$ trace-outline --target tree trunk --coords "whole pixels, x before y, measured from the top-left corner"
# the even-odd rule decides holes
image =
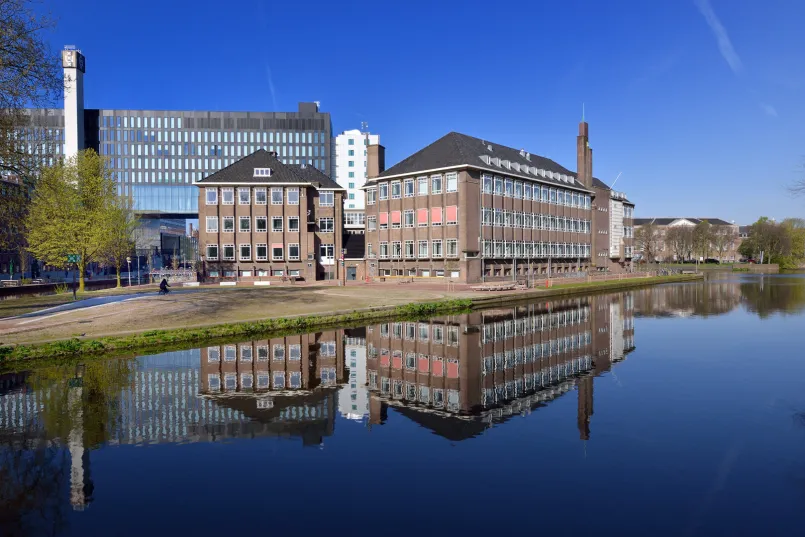
[[[122,263],[116,263],[116,288],[120,288],[122,287],[121,282],[120,270],[121,266]]]
[[[77,265],[79,272],[79,287],[78,291],[83,293],[85,289],[85,281],[84,277],[85,271],[85,263],[84,256],[82,255],[78,264]]]

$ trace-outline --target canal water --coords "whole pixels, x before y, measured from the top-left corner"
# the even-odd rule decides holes
[[[79,364],[0,375],[0,536],[268,535],[286,531],[302,535],[483,535],[506,534],[678,536],[803,535],[805,518],[805,277],[723,274],[702,283],[672,284],[627,292],[522,304],[469,314],[218,345],[129,359],[87,360]]]

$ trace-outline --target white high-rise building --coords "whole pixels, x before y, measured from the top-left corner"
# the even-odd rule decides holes
[[[361,131],[356,129],[343,132],[335,137],[336,180],[340,186],[347,189],[344,204],[345,211],[354,210],[362,212],[365,208],[365,194],[361,189],[365,184],[367,177],[367,146],[379,144],[379,135]]]

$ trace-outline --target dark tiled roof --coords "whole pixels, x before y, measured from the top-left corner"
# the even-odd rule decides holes
[[[599,179],[593,176],[593,188],[610,191],[612,190],[611,187]],[[625,198],[619,200],[626,204],[634,206],[636,204]]]
[[[558,179],[551,179],[523,171],[518,172],[514,167],[509,169],[495,164],[486,164],[481,157],[486,156],[517,164],[571,176],[575,179],[576,173],[547,158],[456,132],[451,132],[381,173],[379,178],[392,176],[418,173],[427,170],[465,165],[490,169],[499,169],[501,174],[528,177],[542,182],[585,189],[581,182],[566,183]]]
[[[682,219],[687,220],[694,224],[697,224],[705,220],[712,225],[732,225],[734,224],[718,218],[703,218],[681,217],[672,217],[670,218],[635,218],[633,223],[637,226],[644,225],[652,222],[656,225],[663,226],[669,225],[673,222]]]
[[[255,184],[298,184],[309,183],[318,188],[344,190],[338,184],[315,167],[308,165],[285,165],[271,153],[260,148],[253,153],[210,175],[196,182],[197,184],[212,183]],[[268,168],[272,170],[271,177],[254,177],[254,168]]]

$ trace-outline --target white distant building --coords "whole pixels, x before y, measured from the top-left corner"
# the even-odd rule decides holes
[[[340,186],[348,190],[344,200],[344,211],[354,210],[359,211],[365,210],[365,194],[361,189],[365,184],[367,177],[367,146],[379,144],[379,135],[361,131],[356,129],[343,132],[335,137],[335,146],[336,174],[335,179]]]
[[[369,393],[367,387],[367,366],[366,339],[360,334],[348,335],[345,339],[345,364],[349,371],[349,384],[342,386],[338,394],[338,408],[342,416],[351,420],[362,421],[369,415]]]

